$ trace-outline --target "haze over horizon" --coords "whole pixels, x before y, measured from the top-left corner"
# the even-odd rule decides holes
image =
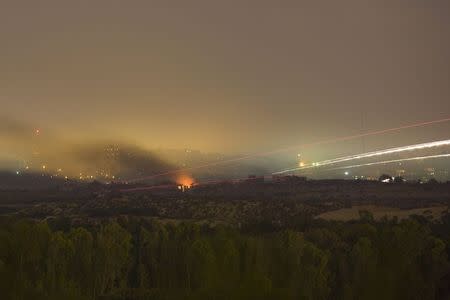
[[[0,4],[0,73],[1,122],[20,127],[32,129],[23,136],[17,135],[11,151],[6,151],[4,134],[2,144],[4,157],[17,156],[16,148],[26,149],[35,127],[55,137],[48,145],[52,156],[64,155],[57,147],[111,141],[140,146],[144,149],[195,149],[232,155],[261,152],[304,143],[418,122],[450,117],[450,40],[450,3],[446,1],[397,0],[393,1],[283,1],[281,5],[272,1],[175,1],[136,1],[132,4],[121,1],[78,1],[64,4],[60,1],[8,1]],[[368,150],[399,146],[448,138],[449,123],[437,125],[307,150],[305,154],[309,160],[324,159]],[[284,157],[294,157],[295,149]]]

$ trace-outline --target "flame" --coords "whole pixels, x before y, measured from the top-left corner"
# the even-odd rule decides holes
[[[186,174],[180,174],[176,179],[177,184],[181,185],[179,186],[191,187],[195,182],[195,180],[190,176]]]

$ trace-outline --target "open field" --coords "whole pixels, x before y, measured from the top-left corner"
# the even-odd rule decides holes
[[[344,220],[359,219],[359,210],[370,210],[378,220],[386,215],[390,218],[396,216],[401,219],[413,214],[426,215],[439,220],[442,212],[446,210],[450,202],[450,184],[385,184],[367,181],[312,181],[291,182],[246,182],[231,184],[220,184],[203,187],[195,187],[184,193],[175,188],[162,190],[122,193],[116,186],[97,184],[71,185],[45,190],[0,190],[0,214],[14,214],[39,219],[51,217],[74,219],[99,219],[120,216],[141,216],[171,220],[187,220],[225,223],[239,226],[244,223],[257,223],[263,221],[272,224],[285,225],[305,216],[333,220]]]

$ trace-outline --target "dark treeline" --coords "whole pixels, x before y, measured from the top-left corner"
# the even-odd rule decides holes
[[[165,224],[138,218],[107,221],[98,226],[72,228],[67,224],[42,221],[0,219],[0,286],[2,299],[448,299],[449,271],[448,253],[449,249],[450,220],[448,216],[439,224],[418,217],[399,222],[384,220],[376,223],[367,212],[356,222],[343,223],[329,222],[314,222],[302,230],[292,229],[263,230],[241,231],[227,227],[200,225],[191,223]]]

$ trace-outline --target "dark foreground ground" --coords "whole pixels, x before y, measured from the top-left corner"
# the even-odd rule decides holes
[[[377,219],[384,216],[402,218],[411,214],[428,214],[428,217],[439,218],[441,214],[445,213],[450,202],[450,183],[420,184],[387,184],[371,181],[311,181],[295,180],[291,182],[264,182],[252,181],[236,183],[225,183],[194,187],[183,192],[175,186],[169,188],[124,192],[132,187],[125,185],[115,185],[64,183],[58,186],[42,189],[0,189],[0,214],[11,214],[38,219],[53,218],[66,218],[72,221],[91,222],[105,218],[121,216],[137,216],[168,220],[178,220],[226,224],[237,227],[247,224],[264,222],[274,225],[288,225],[290,221],[303,216],[333,219],[334,213],[341,221],[346,219],[345,214],[353,208],[353,217],[361,209],[372,210]]]
[[[447,210],[450,198],[449,184],[383,184],[376,182],[336,181],[303,181],[276,183],[249,181],[191,188],[184,193],[175,188],[123,192],[124,186],[93,184],[64,184],[43,189],[3,189],[0,193],[0,287],[2,299],[450,299],[450,216]]]

